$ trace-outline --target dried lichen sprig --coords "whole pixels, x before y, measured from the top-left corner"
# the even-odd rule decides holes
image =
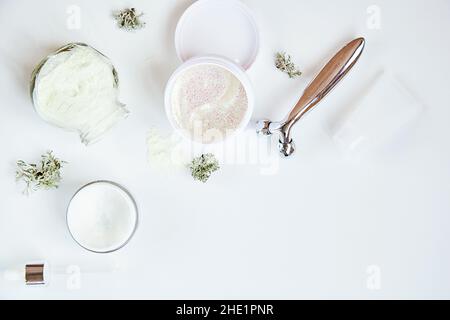
[[[140,17],[142,17],[144,13],[141,13],[137,14],[135,8],[129,8],[116,12],[114,12],[113,15],[117,22],[118,27],[124,29],[128,31],[132,31],[143,28],[145,26],[145,22],[141,21]]]
[[[296,66],[292,61],[291,56],[287,54],[284,52],[278,52],[276,55],[275,60],[275,64],[276,68],[283,72],[288,74],[290,78],[293,78],[298,77],[302,75],[302,73]]]
[[[16,181],[23,180],[26,184],[26,188],[23,193],[28,194],[39,189],[46,189],[57,188],[61,180],[61,175],[60,171],[62,167],[66,162],[55,157],[51,150],[41,156],[40,166],[33,164],[29,164],[22,160],[18,160],[17,162]]]
[[[206,183],[210,177],[212,173],[220,169],[219,163],[213,154],[209,153],[208,154],[204,154],[200,156],[193,159],[189,166],[192,174],[192,177],[196,180]]]

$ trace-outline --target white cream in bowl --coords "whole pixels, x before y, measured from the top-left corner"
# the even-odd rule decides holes
[[[114,251],[124,246],[132,236],[136,228],[138,216],[136,204],[130,194],[122,187],[114,183],[106,181],[99,181],[87,185],[82,188],[75,194],[70,203],[67,212],[67,224],[70,232],[76,242],[86,249],[94,252],[103,253]]]

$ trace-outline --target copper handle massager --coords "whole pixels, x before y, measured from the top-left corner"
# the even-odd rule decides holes
[[[359,38],[350,42],[335,55],[325,66],[304,91],[299,101],[284,120],[280,122],[272,122],[268,120],[259,120],[256,124],[258,134],[269,136],[277,131],[279,134],[279,148],[280,152],[283,156],[287,157],[293,154],[295,150],[295,145],[291,136],[291,130],[295,123],[299,120],[310,110],[315,106],[332,90],[357,62],[363,51],[365,44],[364,38]]]

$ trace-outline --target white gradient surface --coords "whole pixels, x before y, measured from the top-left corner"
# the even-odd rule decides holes
[[[192,1],[99,1],[77,0],[48,1],[2,0],[0,4],[0,151],[0,299],[195,298],[363,298],[450,298],[450,89],[450,40],[446,33],[450,28],[450,1],[326,0],[245,0],[260,26],[261,46],[259,56],[249,71],[256,93],[255,119],[266,118],[278,120],[284,116],[319,69],[342,45],[358,36],[367,37],[366,51],[356,67],[322,104],[296,127],[294,134],[298,149],[294,158],[280,159],[274,175],[263,174],[259,165],[227,164],[205,185],[193,181],[185,171],[175,171],[169,174],[152,170],[147,163],[146,134],[151,127],[171,130],[164,111],[164,87],[171,74],[180,64],[174,48],[174,31],[179,17]],[[28,90],[31,71],[41,58],[60,46],[73,41],[88,43],[108,56],[118,70],[120,81],[120,97],[132,114],[97,144],[87,147],[81,144],[77,135],[48,125],[33,111]],[[358,161],[349,161],[338,150],[327,130],[368,92],[376,75],[384,70],[396,75],[423,108],[420,115],[370,156]],[[140,225],[133,239],[125,248],[112,254],[100,255],[85,251],[72,240],[66,226],[65,213],[68,202],[77,189],[88,182],[103,179],[112,180],[125,186],[135,197],[140,211]],[[59,189],[26,197],[21,194],[22,185],[16,185],[14,175],[16,159],[34,161],[49,148],[69,163],[63,171],[64,180]],[[54,273],[48,286],[30,288],[5,276],[14,268],[38,260],[47,260]],[[109,12],[126,6],[133,6],[145,12],[146,28],[129,34],[116,28]],[[273,54],[281,49],[291,53],[305,73],[293,81],[273,67]],[[81,8],[81,29],[66,28],[71,4]],[[373,29],[372,9],[381,9],[381,29]],[[389,95],[372,100],[391,104]]]

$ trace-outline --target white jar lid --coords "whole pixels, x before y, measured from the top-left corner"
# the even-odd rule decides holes
[[[175,36],[175,45],[178,56],[183,62],[193,57],[202,56],[219,55],[231,60],[245,69],[249,68],[255,60],[259,49],[259,35],[256,23],[248,8],[240,0],[198,0],[185,11],[178,23]]]

